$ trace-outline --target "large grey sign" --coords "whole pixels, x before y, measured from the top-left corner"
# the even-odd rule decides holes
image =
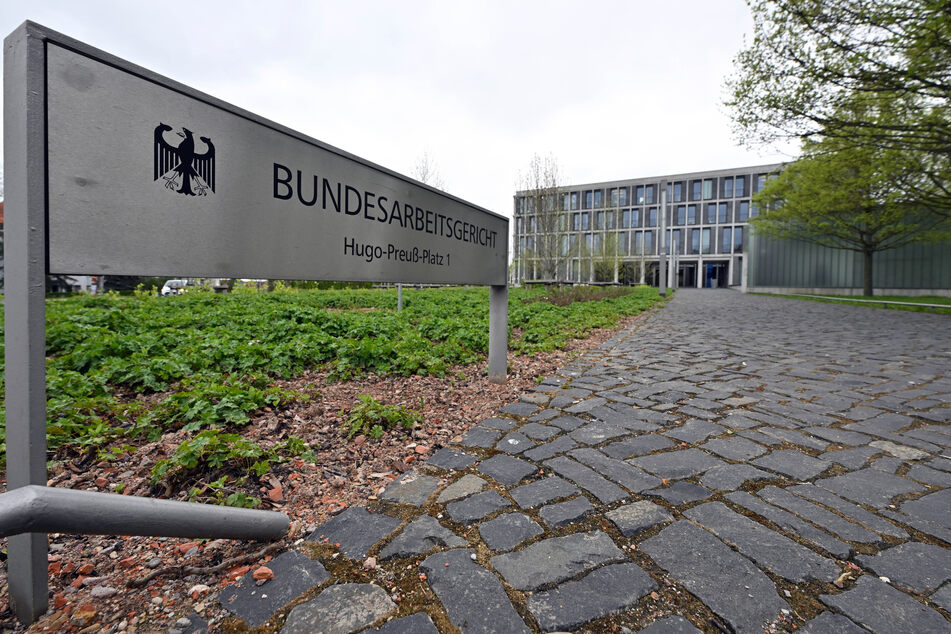
[[[50,42],[47,47],[49,268],[52,273],[123,274],[385,281],[501,285],[506,283],[507,219],[309,138],[192,91],[176,90],[156,79]]]

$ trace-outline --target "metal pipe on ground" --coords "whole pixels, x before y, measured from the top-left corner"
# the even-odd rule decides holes
[[[249,540],[268,540],[282,538],[289,526],[289,518],[283,513],[195,503],[191,503],[77,490],[28,485],[0,494],[0,537],[29,533],[62,533],[112,535],[130,535],[195,538],[223,538]]]

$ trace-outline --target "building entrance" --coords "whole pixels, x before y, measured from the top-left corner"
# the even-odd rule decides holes
[[[729,284],[728,279],[729,261],[709,261],[704,263],[704,267],[703,288],[712,288],[727,287]]]
[[[696,279],[697,271],[697,267],[696,263],[683,263],[679,265],[678,274],[678,287],[683,288],[691,288],[697,286]]]

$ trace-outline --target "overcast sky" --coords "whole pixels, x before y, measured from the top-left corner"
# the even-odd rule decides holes
[[[585,1],[458,0],[406,1],[383,0],[159,3],[86,0],[3,0],[0,28],[4,37],[27,18],[398,172],[410,175],[424,152],[432,159],[449,193],[511,217],[512,194],[533,153],[554,155],[568,184],[744,166],[790,159],[776,150],[742,148],[734,141],[723,98],[723,82],[753,25],[743,0]]]

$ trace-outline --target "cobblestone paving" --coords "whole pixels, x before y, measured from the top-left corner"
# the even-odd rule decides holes
[[[414,471],[393,482],[371,510],[352,508],[318,528],[308,540],[334,547],[311,559],[291,550],[271,564],[284,573],[260,587],[247,578],[227,593],[227,607],[254,627],[278,612],[285,631],[338,632],[678,632],[951,632],[951,319],[943,316],[742,295],[738,292],[683,290],[663,309],[544,380],[518,403],[510,404]],[[367,555],[419,577],[425,600],[400,602],[400,584],[353,582]],[[300,595],[290,611],[278,609]]]

